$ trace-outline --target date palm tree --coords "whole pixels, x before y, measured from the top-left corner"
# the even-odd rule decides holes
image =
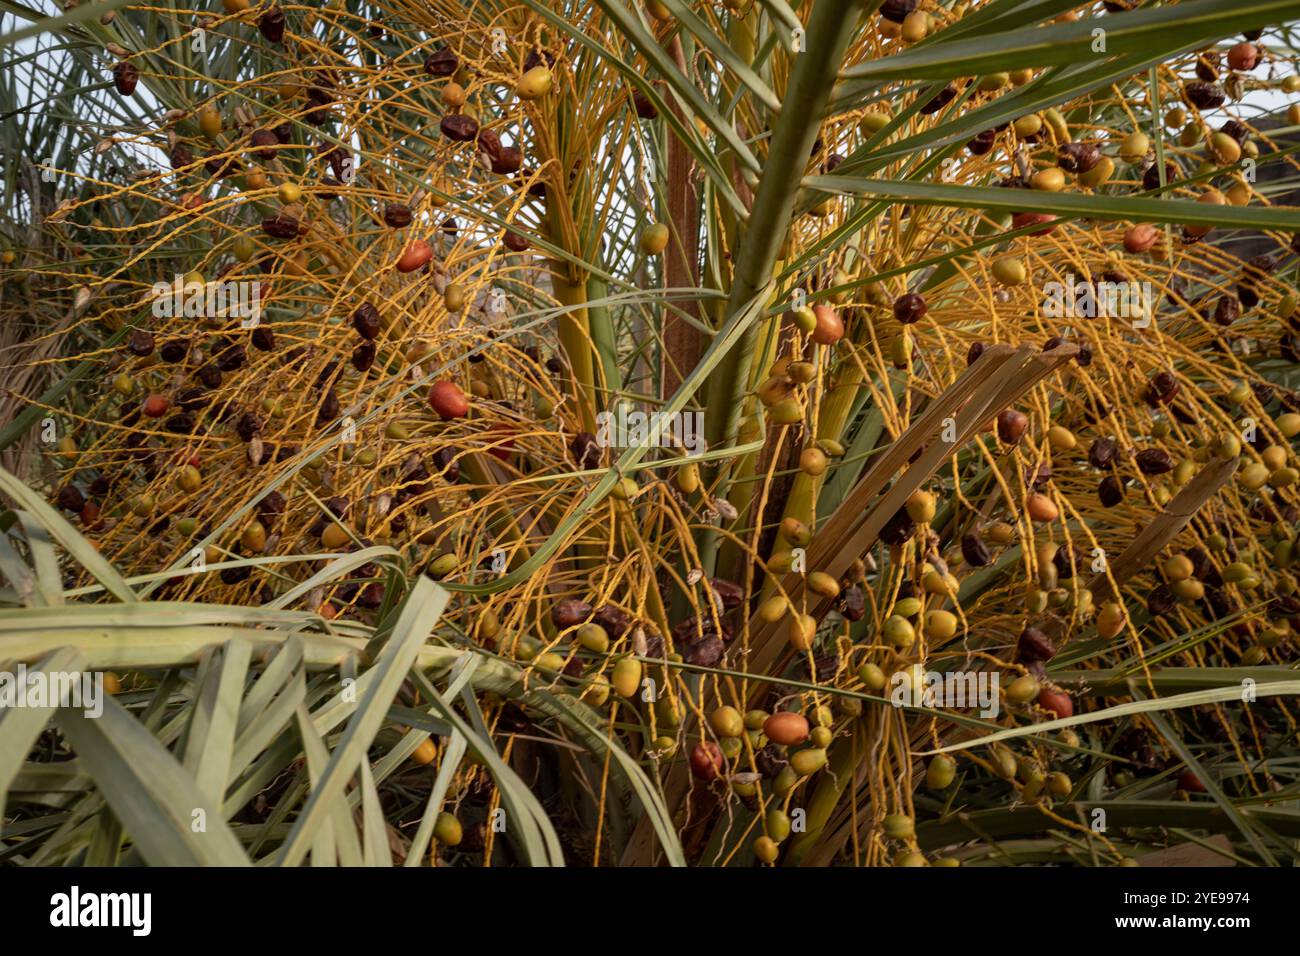
[[[637,2],[329,0],[324,6],[227,0],[207,11],[110,1],[68,10],[4,4],[3,360],[0,670],[105,675],[103,717],[46,703],[0,712],[3,855],[20,863],[788,865],[1116,865],[1192,842],[1235,860],[1282,866],[1297,854],[1294,680],[1300,413],[1294,190],[1300,110],[1292,2],[1190,0],[1158,6],[1066,0]]]

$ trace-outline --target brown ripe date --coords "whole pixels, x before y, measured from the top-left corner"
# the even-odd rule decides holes
[[[467,142],[476,140],[479,128],[477,121],[470,117],[460,114],[449,114],[440,121],[440,129],[443,136],[454,142]]]
[[[1101,438],[1094,442],[1090,448],[1088,455],[1089,464],[1098,469],[1108,468],[1114,461],[1117,451],[1117,441],[1112,438]]]
[[[394,229],[403,228],[409,225],[412,220],[412,213],[409,207],[401,203],[388,203],[385,207],[383,217],[385,224]]]
[[[587,621],[593,615],[593,608],[584,601],[569,598],[559,601],[552,607],[551,614],[552,623],[558,628],[563,629],[575,627]]]
[[[913,324],[925,316],[928,310],[927,301],[918,293],[908,293],[895,300],[893,304],[893,313],[896,319],[900,324],[907,325]]]
[[[353,312],[352,323],[357,332],[365,339],[370,340],[377,338],[381,330],[382,324],[381,316],[376,307],[369,303],[364,303]]]
[[[1112,474],[1101,481],[1098,488],[1098,498],[1103,507],[1109,508],[1118,505],[1123,499],[1125,495],[1125,487],[1123,481]]]
[[[426,58],[423,65],[425,73],[434,77],[447,77],[455,74],[459,66],[459,59],[450,49],[444,48],[435,52]]]
[[[983,567],[989,564],[992,559],[991,552],[979,534],[974,531],[963,536],[961,543],[961,552],[964,560],[973,567]]]
[[[1075,174],[1083,174],[1088,172],[1096,166],[1100,160],[1102,155],[1097,145],[1092,143],[1080,142],[1082,143],[1068,143],[1059,147],[1057,154],[1057,164],[1064,171]]]
[[[1006,409],[997,416],[996,426],[999,439],[1007,445],[1015,445],[1021,440],[1029,424],[1028,418],[1025,414],[1014,409]]]
[[[1044,632],[1038,628],[1030,626],[1025,628],[1020,635],[1017,642],[1017,660],[1023,662],[1041,661],[1045,662],[1050,660],[1055,656],[1057,649]]]
[[[118,93],[123,96],[129,96],[133,94],[138,83],[139,71],[135,65],[127,61],[120,61],[114,67],[112,72],[114,85]]]
[[[272,6],[263,13],[258,22],[258,28],[261,34],[270,42],[278,44],[283,41],[286,25],[286,18],[282,9],[277,6]]]

